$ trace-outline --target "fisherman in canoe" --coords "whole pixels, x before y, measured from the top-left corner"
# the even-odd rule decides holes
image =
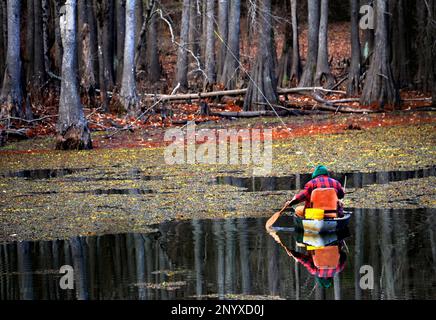
[[[305,202],[305,205],[299,206],[295,209],[296,215],[301,218],[305,219],[305,210],[308,208],[316,208],[316,203],[323,203],[323,205],[329,202],[333,202],[332,206],[336,208],[329,212],[325,212],[325,218],[339,218],[343,217],[343,203],[337,199],[343,199],[345,195],[344,190],[340,182],[330,177],[328,169],[322,165],[318,165],[315,169],[312,175],[312,180],[307,183],[302,191],[292,198],[293,199],[286,203],[286,208],[300,203]],[[314,190],[319,190],[315,194]]]

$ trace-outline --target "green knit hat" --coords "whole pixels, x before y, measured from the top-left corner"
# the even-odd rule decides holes
[[[315,170],[312,175],[312,179],[314,179],[319,176],[324,175],[329,175],[328,169],[323,165],[318,165],[315,169]]]
[[[326,289],[330,288],[333,284],[333,278],[326,278],[316,277],[316,279],[318,283],[321,287]]]

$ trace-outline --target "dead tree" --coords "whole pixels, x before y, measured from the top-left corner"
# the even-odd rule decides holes
[[[349,73],[348,78],[348,82],[347,91],[348,95],[358,95],[360,86],[361,66],[361,49],[359,35],[359,0],[350,0],[351,31],[351,61]]]
[[[21,0],[7,0],[7,24],[8,38],[6,64],[3,85],[0,97],[0,108],[1,106],[0,118],[8,116],[15,116],[22,117],[23,113],[22,108],[23,96],[21,84],[21,70],[20,47],[20,16]]]
[[[190,8],[191,0],[183,0],[183,6],[181,27],[180,40],[180,45],[178,51],[177,63],[176,70],[176,85],[180,83],[180,89],[184,91],[188,90],[188,80],[187,76],[188,70],[188,55],[187,48],[189,40],[189,26]]]
[[[121,86],[120,95],[121,102],[128,113],[136,115],[138,98],[136,90],[135,69],[135,39],[136,21],[135,10],[136,0],[126,0],[126,25],[124,47],[123,77]]]
[[[298,5],[297,0],[291,0],[291,9],[292,31],[293,44],[292,55],[292,66],[290,76],[290,81],[294,81],[294,80],[298,83],[300,80],[301,73],[302,71],[300,54],[299,33],[299,28],[298,17],[297,13]]]
[[[316,85],[321,85],[324,83],[325,87],[330,88],[335,84],[335,79],[330,69],[328,55],[328,24],[329,4],[329,0],[321,0],[321,12],[320,16],[319,37],[318,57],[317,60],[315,82]]]
[[[219,47],[217,59],[217,71],[218,77],[220,80],[223,69],[227,50],[226,45],[228,41],[228,31],[229,27],[228,23],[229,1],[227,0],[219,0],[218,13],[218,21]]]
[[[228,34],[229,35],[228,44],[226,44],[227,49],[226,54],[223,70],[220,81],[223,83],[226,89],[231,90],[236,88],[238,80],[240,65],[239,58],[240,60],[240,28],[241,6],[240,0],[230,0],[230,16]]]
[[[365,106],[374,106],[380,109],[384,109],[384,107],[389,105],[395,107],[399,105],[400,101],[398,89],[394,82],[394,78],[390,62],[390,45],[388,21],[389,11],[388,4],[388,0],[377,0],[377,27],[375,37],[375,48],[370,67],[368,71],[360,103]]]
[[[306,62],[299,86],[302,87],[311,87],[314,83],[316,71],[317,67],[318,47],[320,19],[320,9],[318,0],[308,0],[308,49]]]
[[[275,52],[273,42],[273,34],[271,14],[271,0],[265,0],[260,3],[260,11],[258,15],[258,24],[260,29],[259,36],[259,48],[257,54],[255,66],[250,78],[250,82],[247,91],[244,102],[244,111],[266,110],[263,104],[272,105],[277,104],[278,99],[277,88],[277,82],[275,72],[275,64],[274,60]]]
[[[92,145],[90,133],[80,100],[79,91],[79,86],[77,78],[78,65],[77,60],[77,27],[76,23],[77,15],[77,0],[67,0],[65,4],[65,14],[60,16],[60,23],[64,55],[63,53],[62,72],[61,91],[57,129],[56,149],[61,150],[72,150],[91,149]]]
[[[215,44],[214,23],[215,19],[214,15],[215,11],[215,4],[214,0],[207,0],[207,21],[206,44],[206,51],[205,55],[206,61],[206,65],[205,63],[206,69],[207,81],[206,85],[213,85],[216,81],[216,72],[215,49]]]

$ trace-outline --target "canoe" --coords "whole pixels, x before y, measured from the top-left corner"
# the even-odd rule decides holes
[[[351,218],[351,214],[346,214],[341,218],[330,219],[320,220],[314,220],[304,219],[294,214],[293,215],[295,226],[297,230],[302,230],[306,233],[319,234],[337,232],[346,229],[348,225]]]

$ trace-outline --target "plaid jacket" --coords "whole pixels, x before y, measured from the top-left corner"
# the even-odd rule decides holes
[[[344,270],[347,257],[345,252],[341,251],[340,256],[339,263],[337,267],[333,269],[321,269],[317,268],[314,264],[313,259],[310,255],[307,255],[297,252],[292,251],[294,258],[306,268],[310,274],[322,278],[331,278],[343,271]]]
[[[336,190],[338,198],[340,199],[344,198],[345,194],[341,184],[336,180],[329,177],[325,175],[319,176],[313,179],[306,184],[304,190],[297,194],[295,198],[298,203],[305,201],[306,208],[310,206],[310,200],[312,191],[318,188],[333,188]]]

